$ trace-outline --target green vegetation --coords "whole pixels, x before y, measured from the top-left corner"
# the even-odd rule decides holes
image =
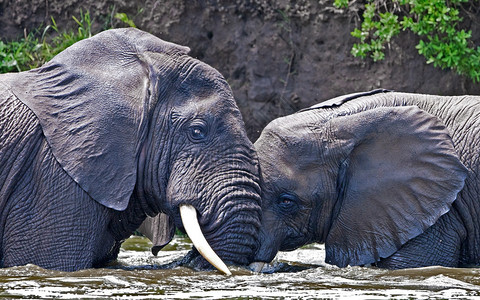
[[[468,0],[367,0],[363,14],[363,23],[350,34],[359,39],[359,43],[354,44],[351,53],[356,57],[364,58],[369,56],[375,61],[384,59],[385,48],[392,39],[402,31],[410,30],[421,38],[416,47],[419,53],[425,57],[428,64],[432,63],[436,67],[453,69],[459,74],[468,76],[475,82],[480,82],[480,47],[475,47],[470,39],[472,34],[470,30],[459,29],[460,24],[463,20],[460,14],[460,9],[468,4]],[[339,8],[348,8],[350,4],[348,0],[334,0],[334,5]]]
[[[92,22],[89,12],[84,13],[80,11],[80,18],[72,17],[78,26],[77,30],[61,31],[52,16],[51,20],[52,24],[47,26],[42,30],[38,29],[25,35],[25,37],[17,41],[4,42],[0,40],[0,73],[23,71],[38,67],[42,65],[64,49],[81,40],[92,36]],[[115,18],[130,26],[135,28],[135,24],[123,13],[116,13]]]
[[[120,20],[129,26],[132,27],[136,28],[136,26],[132,20],[124,13],[116,13],[115,16],[116,19]]]

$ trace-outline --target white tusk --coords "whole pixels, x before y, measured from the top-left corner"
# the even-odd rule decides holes
[[[202,256],[215,267],[220,271],[227,275],[231,275],[230,271],[223,261],[219,257],[210,246],[204,236],[199,225],[197,217],[197,213],[194,207],[190,205],[180,205],[180,215],[185,229],[187,233],[193,244]]]
[[[260,273],[263,268],[265,264],[264,262],[254,262],[249,265],[250,268],[253,272]]]

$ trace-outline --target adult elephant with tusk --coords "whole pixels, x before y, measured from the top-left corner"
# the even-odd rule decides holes
[[[436,265],[458,267],[480,264],[480,222],[478,214],[480,207],[479,194],[480,154],[480,96],[460,96],[452,97],[392,92],[376,90],[371,92],[341,96],[288,116],[275,120],[266,127],[255,144],[259,158],[263,181],[262,226],[259,238],[261,245],[255,259],[260,262],[269,262],[279,250],[289,251],[312,242],[325,243],[326,262],[338,266],[375,264],[379,267],[394,269]]]
[[[202,254],[225,273],[229,272],[224,263],[245,264],[251,261],[257,245],[257,235],[260,224],[260,199],[258,162],[253,146],[247,137],[241,115],[226,81],[215,69],[187,55],[188,48],[166,42],[139,30],[130,28],[110,30],[73,45],[40,68],[26,72],[0,75],[0,265],[6,267],[32,263],[45,268],[71,271],[103,265],[117,257],[121,243],[149,216],[164,215],[162,240],[167,243],[172,237],[175,227],[184,228],[180,217],[198,221],[185,226],[186,231],[198,236],[193,239]]]

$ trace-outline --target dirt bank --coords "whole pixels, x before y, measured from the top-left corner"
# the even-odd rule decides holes
[[[333,1],[296,1],[282,0],[270,1],[252,0],[156,1],[54,0],[0,0],[0,18],[1,38],[8,39],[23,36],[24,30],[28,31],[50,22],[52,15],[61,28],[74,25],[72,15],[78,16],[81,10],[90,12],[95,21],[97,31],[105,25],[121,26],[111,16],[116,12],[124,12],[133,19],[139,28],[152,33],[166,40],[189,46],[192,50],[191,54],[216,68],[226,77],[232,88],[244,117],[250,137],[255,140],[261,130],[271,119],[338,95],[381,87],[401,91],[448,95],[461,94],[480,94],[480,85],[449,71],[444,71],[425,64],[424,58],[417,54],[415,47],[417,40],[412,34],[404,33],[393,41],[383,62],[376,63],[351,57],[350,50],[355,40],[349,35],[355,26],[356,17],[332,8]]]

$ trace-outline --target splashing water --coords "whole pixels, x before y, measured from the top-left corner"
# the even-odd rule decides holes
[[[139,237],[132,237],[123,244],[118,260],[107,268],[91,269],[74,272],[65,272],[45,270],[33,265],[0,269],[0,296],[9,298],[74,299],[88,298],[93,299],[117,298],[140,299],[186,299],[191,298],[214,299],[287,299],[291,298],[302,299],[335,298],[362,299],[402,299],[409,298],[422,299],[469,298],[480,297],[480,269],[474,268],[463,269],[436,267],[391,271],[374,268],[356,267],[339,268],[324,264],[324,246],[314,244],[292,252],[282,252],[270,267],[277,272],[270,274],[257,274],[241,268],[231,267],[233,276],[225,276],[216,271],[198,272],[182,267],[164,269],[164,265],[183,257],[191,247],[187,238],[176,237],[173,242],[156,257],[149,251],[151,245],[147,239]]]

